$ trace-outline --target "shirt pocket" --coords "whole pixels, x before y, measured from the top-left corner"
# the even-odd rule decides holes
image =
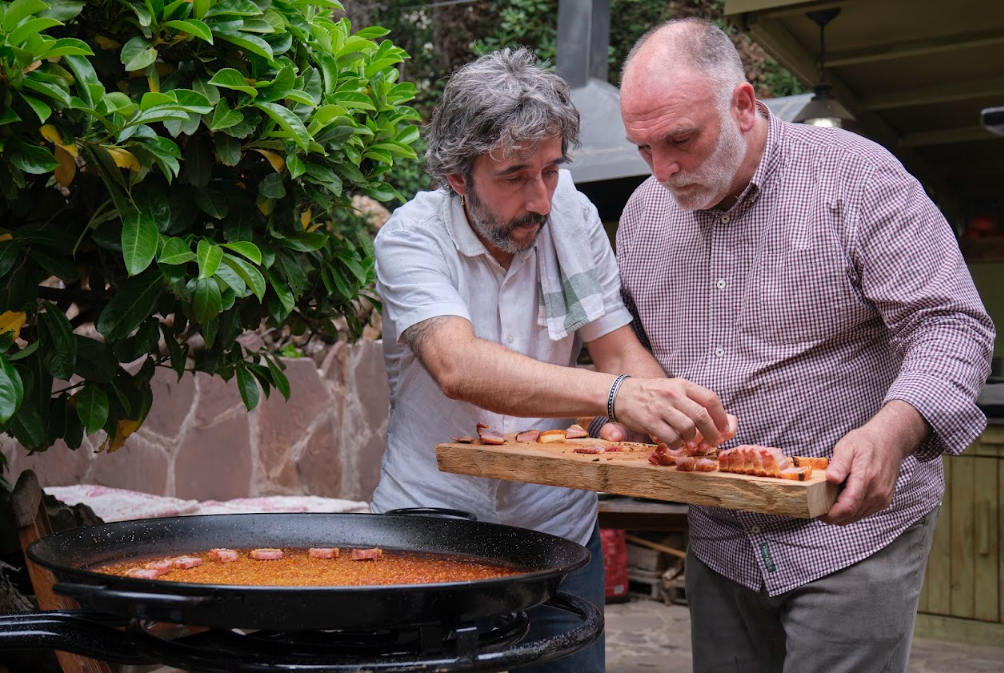
[[[778,254],[754,264],[744,297],[739,326],[746,335],[774,344],[800,344],[822,342],[835,337],[853,325],[862,306],[858,299],[853,280],[853,270],[847,257],[837,245],[826,245],[816,241],[806,247],[789,247]]]

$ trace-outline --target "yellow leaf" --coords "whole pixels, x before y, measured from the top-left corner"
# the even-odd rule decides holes
[[[63,139],[61,134],[57,128],[50,124],[46,124],[40,127],[40,132],[43,137],[53,143],[59,145],[63,144]]]
[[[148,76],[147,78],[148,82],[148,86],[150,91],[156,93],[160,93],[160,85],[159,78]]]
[[[46,124],[40,128],[41,135],[47,140],[53,143],[56,147],[60,147],[73,158],[78,157],[78,150],[75,143],[65,144],[61,133],[56,127],[50,124]]]
[[[324,225],[324,223],[320,221],[318,221],[307,229],[308,233],[313,233]]]
[[[259,195],[256,199],[256,204],[260,211],[267,216],[273,212],[275,205],[275,200]]]
[[[20,337],[20,330],[26,321],[26,314],[22,312],[7,311],[0,315],[0,334],[13,331],[15,339]]]
[[[312,218],[312,209],[309,208],[302,212],[300,218],[301,224],[304,229],[307,229],[309,225]]]
[[[36,60],[26,67],[23,71],[24,75],[31,72],[38,68],[41,64],[41,60]]]
[[[75,176],[76,170],[76,164],[73,157],[62,145],[56,145],[54,153],[59,165],[54,171],[54,176],[59,184],[65,188],[71,184]]]
[[[126,419],[117,421],[115,438],[108,441],[107,448],[108,452],[114,452],[123,446],[127,438],[137,430],[140,426],[141,422],[137,420],[131,420]]]
[[[5,234],[0,234],[0,242],[9,241],[7,240],[12,240],[13,238],[12,234],[8,233],[3,233]]]
[[[285,160],[280,156],[272,152],[258,148],[254,149],[267,159],[273,168],[275,172],[282,172],[285,167]]]
[[[95,40],[102,49],[107,50],[117,49],[117,48],[121,47],[121,43],[109,38],[99,35],[95,37]]]
[[[111,146],[102,146],[109,152],[116,164],[121,168],[128,168],[137,172],[142,168],[134,155],[125,149]]]

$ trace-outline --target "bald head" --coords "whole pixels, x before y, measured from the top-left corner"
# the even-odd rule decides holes
[[[639,91],[649,90],[654,86],[665,86],[674,79],[696,75],[708,80],[720,104],[731,98],[734,88],[746,81],[744,70],[737,50],[729,37],[713,23],[697,19],[673,19],[649,31],[639,39],[628,56],[623,71],[621,91],[623,96],[630,96]]]

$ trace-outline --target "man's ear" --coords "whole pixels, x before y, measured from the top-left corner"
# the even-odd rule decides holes
[[[735,88],[733,94],[733,104],[737,114],[739,127],[742,132],[748,132],[754,127],[757,114],[757,110],[755,93],[751,84],[745,82]]]
[[[446,177],[452,188],[460,195],[465,195],[467,190],[466,179],[460,174],[448,174]]]

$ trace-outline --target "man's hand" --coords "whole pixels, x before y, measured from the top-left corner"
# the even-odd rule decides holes
[[[710,390],[681,378],[657,379],[629,378],[624,381],[618,393],[615,404],[616,415],[628,428],[657,437],[671,447],[678,447],[684,442],[694,439],[698,432],[712,445],[717,445],[730,426],[728,417],[718,396]]]
[[[865,425],[850,432],[837,442],[826,476],[828,481],[835,484],[846,483],[830,512],[818,518],[823,522],[836,525],[851,524],[888,507],[892,500],[902,460],[920,446],[930,429],[923,417],[909,404],[893,399]]]
[[[659,439],[653,436],[648,436],[643,433],[633,431],[629,429],[624,425],[620,423],[607,423],[601,427],[599,434],[601,439],[614,442],[635,442],[646,443],[650,442],[658,443]],[[728,427],[722,437],[723,441],[727,441],[736,435],[738,427],[737,417],[727,413]]]

